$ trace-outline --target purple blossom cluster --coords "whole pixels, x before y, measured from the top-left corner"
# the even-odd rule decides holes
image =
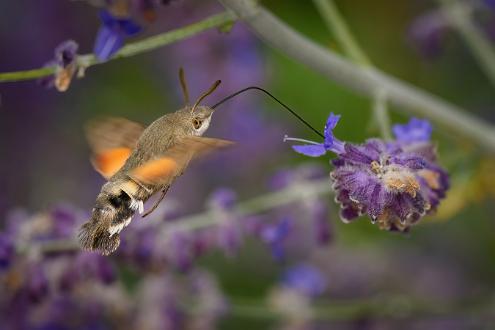
[[[206,271],[196,267],[185,275],[178,276],[172,272],[158,273],[156,269],[141,273],[145,276],[125,275],[121,273],[123,257],[109,258],[93,253],[79,251],[73,240],[75,230],[85,217],[83,213],[67,206],[59,206],[48,212],[29,216],[21,212],[15,212],[10,215],[4,232],[0,234],[0,315],[3,329],[69,329],[95,328],[144,329],[190,329],[192,325],[201,323],[204,329],[214,329],[218,318],[225,313],[227,305],[215,279]],[[133,285],[133,294],[127,289],[125,285]],[[189,309],[194,309],[195,313],[191,314]]]
[[[98,60],[105,61],[114,55],[118,50],[122,48],[126,39],[135,35],[142,31],[144,24],[153,22],[156,18],[156,8],[161,5],[167,5],[174,1],[170,0],[166,1],[150,0],[105,0],[96,4],[102,8],[100,12],[100,18],[102,25],[98,32],[94,46],[94,53]]]
[[[98,0],[89,2],[100,8],[99,17],[102,25],[98,31],[94,45],[94,54],[97,59],[102,62],[108,60],[120,50],[124,45],[126,39],[136,35],[143,30],[144,23],[139,22],[139,17],[143,18],[145,22],[151,23],[155,18],[156,7],[160,5],[167,5],[173,2],[173,0],[165,1],[143,0]],[[68,89],[73,78],[76,74],[80,77],[84,75],[85,66],[79,62],[77,53],[79,46],[74,40],[67,40],[56,47],[54,59],[45,63],[45,67],[55,67],[55,71],[54,75],[42,78],[38,82],[43,86],[49,88],[55,87],[59,91],[63,92]]]
[[[336,195],[335,199],[341,206],[341,217],[344,222],[349,222],[365,214],[382,229],[393,231],[406,231],[425,215],[435,210],[449,187],[449,180],[447,172],[437,164],[435,147],[430,141],[432,127],[427,121],[414,118],[406,125],[396,125],[392,128],[396,139],[390,142],[379,139],[370,139],[359,145],[341,141],[333,135],[333,130],[341,117],[331,113],[327,121],[324,131],[325,142],[320,143],[290,138],[285,139],[306,142],[310,144],[292,146],[295,151],[312,157],[322,156],[329,151],[338,156],[332,162],[334,169],[330,174]]]
[[[258,240],[265,245],[267,253],[273,254],[274,260],[283,260],[292,243],[300,244],[305,237],[311,237],[317,246],[328,241],[318,237],[330,237],[329,226],[324,226],[324,233],[315,232],[322,229],[322,222],[328,222],[328,211],[316,197],[303,200],[295,205],[273,209],[262,215],[243,215],[237,210],[237,194],[227,187],[213,191],[207,203],[206,221],[210,224],[195,228],[181,210],[180,205],[171,201],[160,208],[149,218],[136,220],[132,229],[123,234],[121,247],[113,257],[105,257],[95,253],[80,251],[75,241],[75,231],[87,217],[87,213],[66,205],[59,205],[46,212],[30,215],[23,211],[12,211],[7,219],[5,229],[0,235],[0,311],[3,324],[8,328],[33,329],[105,327],[151,329],[214,329],[217,321],[230,309],[213,276],[197,265],[198,258],[214,250],[222,250],[229,259],[235,257],[246,238]],[[322,171],[305,166],[291,171],[285,170],[276,174],[268,186],[277,192],[283,192],[295,185],[308,184],[320,180]],[[283,286],[300,290],[301,295],[315,296],[321,289],[321,279],[303,270],[284,277]],[[303,227],[297,224],[316,224]],[[304,229],[311,231],[305,235]],[[294,211],[301,208],[300,214]]]

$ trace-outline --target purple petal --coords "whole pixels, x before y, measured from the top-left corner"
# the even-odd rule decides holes
[[[127,19],[123,20],[119,20],[120,26],[123,31],[127,36],[131,36],[136,34],[140,32],[142,30],[141,26],[140,26],[132,20],[130,19]]]
[[[55,52],[55,60],[57,64],[64,68],[68,66],[73,63],[77,56],[78,45],[75,41],[71,40],[67,40],[56,47]]]
[[[228,188],[219,188],[213,192],[210,197],[210,203],[212,206],[227,210],[232,208],[234,206],[237,199],[237,195],[236,194],[232,189]]]
[[[101,10],[99,13],[100,19],[104,25],[105,26],[109,28],[114,28],[118,23],[118,19],[113,16],[108,10]]]
[[[327,286],[327,281],[323,274],[316,267],[306,264],[302,264],[297,266],[289,268],[284,274],[282,278],[282,282],[284,286],[294,289],[305,295],[310,297],[314,297],[322,294],[326,290]]]
[[[347,222],[346,223],[359,217],[359,211],[356,207],[350,206],[348,206],[341,209],[340,215],[343,220],[343,222]]]
[[[431,124],[426,120],[421,120],[416,118],[412,118],[407,124],[402,125],[398,124],[393,126],[393,132],[397,140],[407,144],[412,143],[423,142],[427,142],[431,139],[432,128]]]
[[[402,153],[390,159],[391,164],[397,164],[402,165],[411,169],[416,170],[422,169],[426,166],[426,162],[424,158],[423,157],[412,154],[406,154]]]
[[[94,52],[99,61],[105,61],[109,59],[113,55],[123,46],[123,36],[117,32],[103,25],[98,32],[94,48]]]
[[[325,136],[326,136],[332,133],[332,130],[335,128],[341,117],[341,115],[336,115],[332,113],[331,112],[328,118],[325,127],[324,132]]]
[[[341,155],[343,159],[354,163],[371,164],[372,161],[379,161],[379,158],[374,158],[371,156],[375,156],[367,151],[365,147],[359,146],[355,146],[348,143],[344,145],[345,151],[342,155]]]
[[[341,141],[335,138],[333,134],[333,130],[336,126],[341,116],[330,113],[329,118],[328,116],[327,122],[324,129],[324,145],[326,149],[333,152],[338,154],[344,151],[344,143]]]
[[[315,145],[295,145],[291,147],[297,152],[311,157],[318,157],[323,155],[327,152],[323,144],[317,144]]]

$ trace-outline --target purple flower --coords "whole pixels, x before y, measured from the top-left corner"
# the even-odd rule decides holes
[[[278,260],[282,260],[285,256],[284,245],[284,241],[288,236],[290,232],[291,223],[291,219],[285,218],[277,223],[272,225],[268,225],[262,230],[261,234],[261,238],[264,242],[270,246],[271,251],[274,258]]]
[[[209,202],[212,207],[218,207],[216,208],[227,210],[232,208],[235,204],[237,200],[237,196],[235,192],[231,189],[227,188],[219,188],[212,193],[210,197]]]
[[[81,276],[83,280],[96,279],[100,281],[105,284],[109,284],[115,281],[117,277],[116,271],[111,262],[110,259],[95,253],[89,252],[81,252],[77,257],[74,268],[77,269],[77,273]]]
[[[30,267],[29,272],[25,275],[27,276],[26,283],[26,290],[28,297],[31,302],[36,303],[40,302],[48,295],[49,291],[49,285],[48,280],[42,265],[41,264],[37,264]]]
[[[330,174],[333,181],[333,187],[336,192],[336,200],[341,206],[341,218],[346,222],[356,218],[361,215],[366,214],[371,218],[373,223],[378,222],[380,229],[405,231],[422,217],[436,208],[449,186],[448,173],[435,163],[436,157],[435,150],[429,141],[431,133],[431,125],[425,120],[413,119],[409,124],[394,126],[394,132],[398,141],[385,142],[379,139],[370,139],[361,145],[338,142],[343,147],[334,152],[339,156],[332,162],[335,168]],[[325,132],[325,136],[332,133]]]
[[[419,51],[425,58],[433,58],[437,56],[441,53],[444,39],[450,27],[448,20],[441,11],[432,11],[417,18],[411,25],[408,32],[410,41]]]
[[[62,43],[55,48],[54,54],[54,58],[43,65],[46,67],[55,67],[55,75],[44,77],[38,80],[38,83],[47,88],[56,87],[58,91],[62,92],[67,90],[76,72],[80,69],[77,60],[78,45],[74,40],[69,40]]]
[[[72,40],[68,40],[56,47],[55,52],[55,61],[57,65],[63,68],[67,68],[75,62],[77,58],[77,52],[79,47],[77,43]]]
[[[188,232],[178,230],[174,230],[168,235],[170,235],[167,241],[167,261],[174,266],[178,270],[182,272],[188,271],[191,267],[193,262],[193,245],[192,247],[193,239],[192,234]]]
[[[431,137],[432,130],[432,126],[427,120],[423,120],[416,118],[412,118],[407,124],[402,125],[398,124],[394,125],[392,129],[394,134],[397,141],[407,144],[415,143],[420,142],[429,142]]]
[[[308,264],[302,264],[289,268],[283,275],[281,281],[283,286],[297,291],[300,293],[309,297],[315,297],[320,295],[326,290],[327,284],[326,278],[324,276],[317,268]]]
[[[11,263],[15,250],[13,240],[5,234],[0,234],[0,271],[9,267]]]
[[[235,219],[227,219],[216,228],[217,234],[217,241],[218,247],[224,251],[227,256],[231,256],[235,255],[238,251],[242,242],[243,237],[240,226]]]
[[[340,115],[335,115],[331,113],[324,128],[324,142],[320,143],[299,139],[290,138],[286,137],[283,141],[295,141],[304,142],[310,144],[302,145],[296,145],[292,147],[296,152],[312,157],[318,157],[324,155],[327,151],[331,151],[338,154],[342,152],[344,144],[339,140],[335,138],[333,134],[333,130],[337,124],[340,118]]]
[[[70,206],[61,204],[54,207],[51,211],[51,217],[53,222],[53,226],[54,236],[58,238],[72,238],[75,230],[78,218],[77,210]]]
[[[317,243],[323,245],[327,244],[331,241],[332,237],[332,229],[328,217],[329,211],[326,203],[320,200],[316,200],[310,207],[310,210],[313,220],[314,235]]]
[[[120,18],[114,17],[108,10],[102,10],[100,13],[100,18],[103,24],[103,25],[98,32],[94,47],[94,52],[99,61],[106,61],[120,49],[121,49],[124,43],[124,39],[129,36],[133,36],[141,31],[141,27],[134,22],[131,18]]]

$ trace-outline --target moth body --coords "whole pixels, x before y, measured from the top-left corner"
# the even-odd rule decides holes
[[[103,185],[101,191],[97,197],[90,220],[83,225],[79,234],[80,243],[83,248],[89,250],[98,250],[105,254],[109,254],[115,251],[120,243],[120,232],[131,223],[132,218],[136,212],[143,213],[144,209],[143,204],[152,196],[161,191],[165,194],[178,176],[182,175],[191,160],[207,151],[231,145],[230,141],[206,138],[201,137],[208,127],[214,110],[206,106],[198,106],[193,110],[189,105],[175,112],[162,116],[144,129],[136,140],[122,166],[108,177],[108,182]],[[98,169],[98,163],[94,166]]]

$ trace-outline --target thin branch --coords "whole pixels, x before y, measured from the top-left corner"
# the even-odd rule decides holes
[[[240,202],[233,208],[232,213],[241,217],[259,213],[273,209],[281,206],[300,201],[331,193],[331,183],[327,180],[293,185],[286,189],[276,192],[265,194],[246,201]],[[169,229],[190,230],[194,230],[209,227],[220,222],[214,211],[208,210],[206,212],[180,219],[169,225]]]
[[[388,109],[387,104],[387,94],[386,90],[382,89],[378,89],[375,94],[374,99],[373,107],[373,111],[375,118],[376,123],[380,130],[382,137],[386,140],[391,140],[392,138],[390,127],[391,127],[390,118]]]
[[[321,15],[329,30],[334,33],[335,36],[350,59],[359,64],[366,66],[372,66],[371,61],[359,45],[350,30],[335,4],[333,0],[313,0]]]
[[[479,64],[482,70],[495,87],[495,49],[479,28],[473,21],[473,10],[472,6],[469,2],[453,0],[437,0],[442,7],[443,12],[448,18],[450,22],[457,30],[471,51],[473,55]]]
[[[129,57],[154,50],[166,45],[191,37],[199,33],[212,28],[218,28],[234,22],[236,18],[231,12],[225,12],[211,16],[201,21],[170,31],[154,36],[132,43],[126,45],[109,60],[110,61],[121,58]],[[55,71],[55,67],[45,67],[38,69],[23,71],[0,73],[0,82],[11,82],[36,79],[53,74]],[[108,62],[98,62],[93,54],[86,54],[78,57],[78,61],[82,66],[87,67]]]
[[[310,318],[306,321],[343,321],[356,320],[356,317],[383,318],[398,320],[405,320],[412,317],[421,319],[441,316],[456,315],[466,317],[476,317],[480,320],[493,319],[493,301],[489,299],[478,298],[477,300],[463,298],[452,301],[437,301],[433,302],[405,296],[387,295],[379,297],[368,297],[364,299],[342,299],[329,302],[318,302],[309,306],[312,312]],[[231,317],[270,320],[288,320],[288,315],[277,313],[264,302],[252,300],[230,298],[229,311]]]
[[[232,209],[232,213],[241,218],[245,216],[261,213],[285,205],[306,200],[320,196],[329,195],[332,193],[331,185],[328,179],[319,181],[313,181],[304,183],[294,184],[285,189],[275,192],[268,193],[245,201],[240,202]],[[179,230],[182,231],[192,231],[210,227],[217,225],[223,220],[216,216],[216,212],[210,209],[194,215],[186,216],[176,220],[172,223],[168,222],[163,224],[163,228],[164,232]],[[35,243],[31,246],[24,244],[18,247],[18,251],[22,253],[27,251],[32,248],[43,253],[67,252],[81,249],[75,240],[69,239],[61,239]]]
[[[362,94],[373,97],[377,87],[381,87],[386,90],[389,102],[410,114],[426,117],[452,131],[479,144],[490,151],[495,153],[495,127],[434,95],[384,73],[377,69],[360,67],[304,37],[265,9],[248,0],[219,0],[225,7],[232,10],[258,35],[266,42],[287,55],[297,60],[334,81]]]

